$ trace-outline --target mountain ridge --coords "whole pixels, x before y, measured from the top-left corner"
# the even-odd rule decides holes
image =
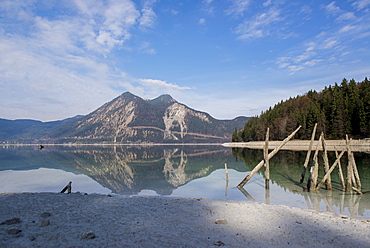
[[[178,102],[168,94],[164,94],[150,100],[146,100],[129,92],[125,92],[90,113],[89,114],[55,122],[38,123],[40,127],[32,125],[24,129],[19,130],[18,134],[8,136],[0,134],[0,141],[38,142],[65,143],[95,143],[99,142],[108,143],[182,143],[192,142],[194,143],[211,142],[219,142],[230,141],[233,130],[242,128],[249,118],[247,117],[237,117],[231,120],[217,120],[207,113],[195,110],[188,107],[184,104]],[[31,136],[30,132],[31,129],[35,129]],[[2,124],[0,121],[0,128]]]

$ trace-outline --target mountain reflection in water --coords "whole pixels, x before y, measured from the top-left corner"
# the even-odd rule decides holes
[[[42,168],[56,169],[74,173],[86,175],[114,193],[125,195],[138,195],[148,192],[152,194],[190,197],[197,197],[242,200],[253,200],[269,204],[281,204],[294,207],[307,208],[319,211],[330,211],[370,219],[370,155],[363,153],[355,153],[356,161],[361,179],[363,195],[345,194],[342,190],[337,172],[332,174],[333,191],[322,190],[315,192],[306,192],[304,184],[298,184],[307,152],[300,152],[280,151],[270,162],[270,190],[265,190],[263,176],[263,169],[257,174],[239,191],[236,186],[259,162],[263,157],[262,150],[237,149],[225,148],[221,146],[206,146],[202,145],[192,146],[116,146],[112,145],[98,146],[74,146],[45,146],[44,150],[39,150],[37,146],[6,146],[0,149],[0,174],[8,170],[17,171],[24,171]],[[226,183],[224,166],[227,162],[230,174],[230,180]],[[328,154],[331,165],[335,159],[334,154]],[[345,170],[346,159],[342,159],[342,166]],[[77,188],[71,188],[75,191],[84,191]],[[320,179],[324,171],[320,171]],[[309,174],[306,174],[306,182]]]

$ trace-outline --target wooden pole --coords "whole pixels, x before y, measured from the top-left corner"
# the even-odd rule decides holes
[[[225,165],[224,163],[225,167],[226,180],[225,195],[226,196],[227,196],[228,190],[228,185],[229,181],[228,170],[226,162]]]
[[[264,160],[262,160],[245,178],[241,181],[237,187],[240,188],[244,186],[251,178],[254,174],[258,172],[258,170],[262,168],[264,164]],[[270,160],[285,144],[298,132],[301,127],[300,125],[296,130],[285,139],[284,139],[280,145],[271,152],[268,155],[268,159]]]
[[[312,134],[311,139],[308,150],[306,157],[306,158],[302,172],[301,176],[300,183],[303,183],[307,167],[310,159],[312,147],[313,146],[313,142],[315,138],[316,131],[317,125],[317,123],[316,123],[313,130]]]
[[[339,168],[338,172],[339,176],[342,186],[343,189],[345,189],[345,184],[342,170],[341,165],[340,159],[338,162],[338,170]],[[336,149],[335,153],[337,158],[338,158],[338,152]]]
[[[71,193],[71,190],[72,186],[71,188],[72,181],[70,181],[67,185],[67,187],[66,185],[60,193],[64,193],[66,191],[69,193],[67,194]]]
[[[265,188],[268,189],[269,189],[269,182],[270,178],[269,167],[268,150],[269,134],[269,128],[267,128],[266,136],[265,141],[264,151],[264,155],[265,173]]]
[[[350,146],[350,142],[348,138],[348,135],[346,135],[346,145],[348,157],[347,175],[346,182],[346,186],[345,191],[347,192],[351,192],[352,188],[352,175],[353,171],[352,166],[352,162],[350,154],[351,154]]]
[[[329,170],[328,170],[323,178],[319,184],[317,185],[316,190],[319,190],[323,184],[327,179],[335,168],[335,167],[339,162],[341,158],[345,152],[346,151],[342,151],[341,153]]]
[[[229,176],[228,172],[228,168],[226,163],[224,165],[225,167],[226,179],[228,182],[229,179],[229,177],[228,174]]]
[[[324,170],[326,174],[329,170],[329,162],[327,154],[326,146],[325,141],[324,134],[322,131],[322,143],[323,151],[324,169]],[[327,190],[331,190],[332,188],[331,177],[330,173],[329,173],[326,179],[326,188]]]
[[[359,188],[361,188],[362,187],[361,182],[357,168],[356,162],[355,161],[354,154],[351,150],[351,156],[352,164],[354,172],[354,173],[358,187]]]
[[[310,170],[310,175],[307,184],[307,189],[308,191],[315,190],[317,185],[318,173],[318,158],[319,147],[321,144],[322,135],[320,135],[319,140],[318,140],[312,164]]]

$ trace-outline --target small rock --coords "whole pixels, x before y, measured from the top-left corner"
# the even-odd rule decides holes
[[[9,227],[11,228],[7,229],[7,234],[14,235],[15,235],[21,232],[22,231],[18,228],[14,227]]]
[[[49,225],[50,225],[50,220],[43,220],[40,225],[40,227],[45,227]]]
[[[224,244],[222,241],[218,241],[213,244],[216,246],[225,246],[225,242]]]
[[[2,222],[0,225],[10,225],[17,224],[21,223],[21,220],[18,218],[12,218],[14,219],[10,219]]]
[[[31,236],[28,236],[28,239],[31,241],[33,241],[37,238],[33,235],[29,235]]]
[[[40,217],[44,218],[52,216],[51,215],[51,213],[49,212],[44,212],[40,214]]]
[[[215,222],[215,224],[227,224],[227,220],[221,219],[217,219]]]
[[[86,231],[88,232],[83,233],[81,237],[81,239],[94,239],[96,237],[95,233],[91,231]]]

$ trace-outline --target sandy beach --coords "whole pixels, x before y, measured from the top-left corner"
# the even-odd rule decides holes
[[[280,206],[275,206],[252,202],[215,200],[198,198],[146,197],[126,197],[118,195],[105,195],[91,194],[87,195],[78,193],[67,194],[45,193],[0,193],[0,247],[215,247],[219,246],[230,247],[370,247],[370,222],[333,214]]]

